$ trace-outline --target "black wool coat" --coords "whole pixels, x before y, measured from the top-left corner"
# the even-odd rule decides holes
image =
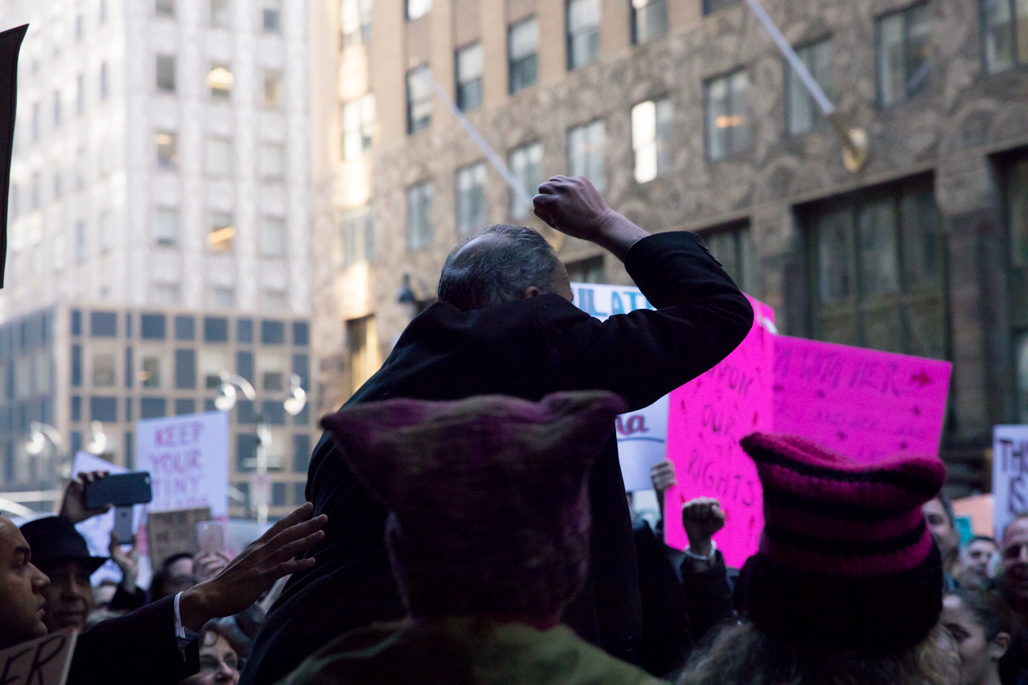
[[[625,268],[656,310],[640,310],[599,321],[553,293],[465,312],[440,301],[411,321],[381,368],[346,404],[401,398],[451,400],[486,394],[504,394],[535,401],[554,391],[605,389],[621,395],[633,411],[648,405],[718,363],[739,344],[751,328],[753,311],[746,299],[694,233],[678,232],[652,235],[633,244],[625,260]],[[307,553],[318,560],[313,569],[293,576],[257,635],[240,683],[270,685],[291,671],[307,656],[347,630],[405,614],[384,546],[385,508],[355,479],[326,432],[314,450],[306,492],[316,514],[328,514],[325,539]],[[589,481],[592,521],[590,574],[584,589],[568,608],[563,619],[584,638],[628,662],[638,662],[643,619],[633,535],[612,424],[609,441],[595,465]]]

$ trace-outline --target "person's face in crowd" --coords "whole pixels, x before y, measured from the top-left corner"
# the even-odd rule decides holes
[[[959,596],[949,595],[944,598],[943,609],[940,619],[956,640],[958,652],[961,660],[960,679],[961,685],[984,685],[991,682],[999,682],[998,671],[999,660],[1005,653],[1009,645],[1010,637],[1007,633],[1000,633],[991,641],[987,640],[982,626],[977,623],[974,614],[964,606]]]
[[[48,634],[44,621],[45,605],[44,591],[50,582],[47,576],[31,563],[31,552],[30,547],[14,523],[5,517],[0,516],[0,618],[0,647]]]
[[[44,590],[46,601],[45,621],[50,633],[71,627],[83,630],[94,602],[89,570],[82,562],[72,560],[43,565],[44,569],[51,581],[49,587]]]
[[[951,559],[959,549],[959,539],[957,531],[951,526],[942,503],[936,498],[923,504],[922,508],[927,526],[939,549],[944,560]]]
[[[1014,597],[1021,602],[1028,602],[1028,518],[1022,518],[1014,521],[1008,525],[1004,532],[1002,548],[1002,563],[1005,580]]]
[[[988,579],[988,566],[993,553],[998,551],[997,546],[988,540],[979,539],[971,542],[961,552],[965,578],[973,582],[982,583]]]
[[[206,685],[221,684],[236,685],[239,680],[238,658],[236,653],[225,638],[215,632],[207,632],[204,636],[203,642],[199,652],[200,672],[180,682],[179,685]]]

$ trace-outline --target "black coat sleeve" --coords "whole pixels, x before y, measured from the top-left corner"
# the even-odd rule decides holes
[[[698,573],[692,570],[688,559],[684,560],[680,567],[682,586],[686,600],[687,610],[690,620],[694,642],[699,643],[705,634],[717,625],[735,618],[732,606],[732,592],[728,582],[727,570],[722,552],[716,552],[716,561],[712,567]]]
[[[175,636],[174,597],[168,597],[121,617],[105,620],[78,637],[67,685],[171,685],[199,671],[198,647],[194,641],[181,655]]]
[[[121,611],[130,612],[140,608],[146,604],[146,595],[145,591],[138,587],[134,587],[134,592],[130,593],[126,591],[119,585],[107,608],[112,611]]]
[[[550,325],[545,309],[566,308],[566,303],[551,295],[541,309],[540,333],[546,345],[551,367],[560,380],[558,385],[566,389],[606,389],[621,395],[633,411],[648,405],[716,365],[736,348],[752,327],[753,311],[748,301],[695,235],[684,231],[652,235],[637,242],[628,253],[624,265],[647,299],[657,310],[640,310],[608,317],[604,322],[587,315],[558,319],[558,325]]]

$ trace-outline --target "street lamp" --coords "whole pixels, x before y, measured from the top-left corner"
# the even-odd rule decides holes
[[[262,526],[266,524],[268,516],[269,483],[267,477],[268,468],[281,468],[281,460],[277,458],[269,458],[267,453],[272,441],[271,431],[264,422],[261,409],[256,409],[256,434],[257,442],[255,459],[244,461],[243,466],[254,467],[257,471],[251,479],[251,497],[256,506],[258,522]],[[215,407],[221,411],[229,411],[236,405],[238,387],[248,401],[256,403],[256,392],[251,383],[241,376],[222,370],[219,375],[221,382],[217,396],[214,401]],[[299,375],[294,373],[290,377],[290,393],[283,403],[285,411],[294,417],[302,412],[306,404],[306,394],[302,387]]]

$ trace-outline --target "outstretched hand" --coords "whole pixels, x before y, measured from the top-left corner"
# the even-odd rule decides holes
[[[658,497],[662,498],[664,493],[671,487],[677,483],[674,464],[667,460],[658,463],[651,467],[650,473],[652,486],[656,492]]]
[[[180,601],[182,626],[198,632],[208,620],[237,614],[258,600],[280,577],[311,568],[315,562],[314,558],[294,558],[313,546],[324,537],[323,527],[327,521],[326,515],[309,518],[313,510],[312,503],[306,503],[277,523],[260,538],[251,544],[215,577],[200,583],[183,592]]]
[[[632,244],[649,234],[610,208],[590,181],[583,177],[554,176],[539,187],[539,194],[535,196],[533,202],[536,215],[553,228],[569,236],[593,242],[610,251],[623,260]]]
[[[110,505],[106,505],[96,508],[88,508],[85,499],[85,488],[86,484],[98,481],[108,476],[110,472],[104,471],[94,471],[90,472],[82,472],[74,476],[67,485],[63,497],[59,516],[69,519],[74,525],[97,515],[103,514],[110,510]]]
[[[136,584],[138,573],[138,553],[136,537],[132,535],[131,546],[127,551],[122,549],[120,541],[116,533],[112,530],[110,534],[110,541],[108,549],[110,557],[122,572],[122,579],[119,584],[125,592],[132,594],[136,593]]]

